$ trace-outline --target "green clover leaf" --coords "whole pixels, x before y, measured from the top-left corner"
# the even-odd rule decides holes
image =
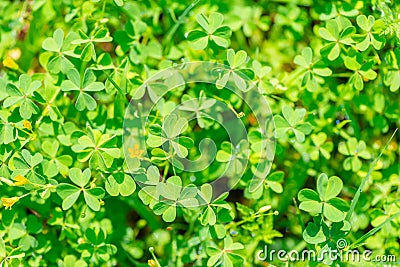
[[[318,217],[314,217],[314,222],[309,222],[303,232],[303,238],[307,243],[312,244],[320,244],[325,242],[328,238],[329,233],[328,235],[329,230],[325,223],[321,222],[321,220],[318,220]]]
[[[135,180],[140,184],[142,188],[140,190],[138,194],[143,203],[150,206],[150,208],[153,208],[156,203],[157,205],[160,195],[158,189],[157,191],[157,186],[162,180],[160,173],[157,167],[153,166],[151,166],[147,169],[146,174],[139,174],[134,177]]]
[[[224,72],[220,78],[216,82],[216,87],[219,89],[224,88],[228,82],[228,81],[232,80],[235,85],[242,91],[246,91],[250,89],[247,84],[246,80],[253,78],[254,74],[252,70],[245,68],[241,68],[246,62],[247,58],[247,54],[245,51],[241,50],[235,53],[234,49],[227,49],[227,59],[230,69]]]
[[[234,242],[230,236],[227,236],[224,240],[224,245],[222,249],[221,249],[214,245],[207,246],[207,253],[210,257],[207,262],[207,266],[215,266],[219,264],[223,264],[223,266],[227,267],[242,266],[244,261],[243,257],[237,254],[232,251],[240,250],[244,249],[244,245],[238,242]]]
[[[313,60],[313,55],[311,47],[307,47],[302,50],[301,55],[297,55],[294,59],[294,63],[295,63],[303,68],[305,72],[302,81],[302,86],[307,88],[307,90],[312,91],[316,91],[318,88],[318,77],[326,77],[331,75],[332,71],[328,68],[320,64],[319,65],[319,61],[315,62]]]
[[[271,89],[272,85],[268,78],[268,74],[271,72],[272,68],[269,66],[262,66],[260,62],[259,62],[255,60],[252,63],[252,68],[254,71],[255,76],[254,74],[256,80],[254,81],[255,87],[256,85],[259,92],[259,93],[264,94],[270,92],[270,87]]]
[[[224,200],[228,197],[228,192],[226,192],[217,197],[218,198],[213,199],[213,189],[211,185],[207,183],[202,185],[198,193],[200,199],[200,203],[206,204],[199,218],[202,225],[210,225],[212,226],[216,224],[218,216],[218,213],[222,211],[222,210],[229,211],[231,210],[231,206]]]
[[[243,173],[245,165],[243,166],[247,160],[250,152],[248,141],[243,139],[235,146],[228,141],[224,141],[221,145],[221,150],[218,150],[216,156],[216,161],[224,163],[228,163],[228,167],[225,173],[232,175]]]
[[[116,172],[110,175],[109,175],[105,184],[105,188],[108,194],[112,196],[119,196],[117,195],[125,196],[129,196],[133,194],[136,189],[136,184],[135,182],[130,175],[123,172]]]
[[[99,187],[93,187],[88,185],[91,175],[90,169],[86,168],[83,172],[78,168],[72,168],[69,172],[69,177],[75,185],[67,183],[60,183],[57,187],[57,194],[63,199],[62,206],[63,210],[66,210],[72,207],[76,202],[81,194],[82,193],[86,203],[92,210],[96,211],[100,211],[100,199],[104,197],[105,193],[103,188]]]
[[[22,118],[26,119],[30,119],[32,115],[39,113],[39,108],[33,100],[40,102],[44,102],[42,98],[36,91],[41,86],[41,82],[36,80],[34,82],[29,75],[23,74],[19,77],[19,81],[17,86],[11,83],[8,83],[6,89],[8,96],[3,103],[3,107],[6,108],[19,104],[19,112]]]
[[[79,251],[83,251],[87,252],[90,256],[85,256],[86,259],[91,256],[94,258],[102,258],[107,260],[110,256],[115,254],[117,250],[116,246],[111,244],[105,244],[106,238],[106,232],[102,228],[98,227],[92,228],[93,227],[88,227],[85,232],[85,238],[87,242],[83,242],[79,244],[77,248]]]
[[[188,137],[180,136],[181,133],[185,132],[188,126],[187,120],[183,118],[178,118],[177,114],[171,114],[166,117],[162,127],[155,124],[150,127],[150,133],[148,138],[146,142],[151,147],[158,147],[163,146],[164,150],[172,154],[176,154],[177,156],[183,158],[187,157],[189,148],[193,147],[193,140]],[[168,146],[163,145],[167,142]]]
[[[78,154],[78,161],[83,162],[89,161],[89,165],[92,170],[98,168],[101,170],[105,170],[111,166],[115,158],[119,158],[121,153],[119,148],[116,148],[115,145],[116,139],[110,134],[103,134],[98,130],[92,130],[89,126],[87,129],[88,132],[87,135],[81,136],[78,140],[78,144],[72,146],[72,150]]]
[[[197,122],[198,124],[201,128],[205,128],[211,124],[213,122],[207,119],[211,117],[204,111],[209,109],[216,103],[215,99],[206,98],[204,91],[202,90],[198,98],[193,98],[188,95],[183,95],[181,101],[182,103],[179,109],[185,111],[193,113],[196,115]]]
[[[356,138],[350,138],[347,142],[343,142],[339,144],[338,151],[342,154],[346,156],[348,156],[343,163],[343,166],[345,170],[351,170],[355,172],[361,169],[362,165],[362,163],[359,158],[367,159],[371,159],[371,155],[367,150],[366,144],[362,140],[358,142]]]
[[[311,189],[302,189],[298,194],[298,198],[300,202],[299,209],[306,211],[313,215],[319,214],[323,214],[329,221],[336,222],[343,221],[345,217],[345,212],[349,210],[349,205],[343,200],[337,197],[341,191],[343,187],[343,183],[341,179],[337,176],[333,176],[329,178],[326,174],[322,173],[317,180],[317,192]]]
[[[62,29],[58,29],[53,33],[53,37],[49,37],[44,40],[42,44],[42,48],[50,52],[55,53],[55,55],[48,63],[47,67],[50,72],[56,74],[60,72],[66,73],[68,69],[72,68],[73,66],[72,62],[65,56],[69,56],[77,58],[80,55],[76,55],[74,52],[75,45],[72,44],[72,41],[77,39],[78,35],[74,32],[69,32],[64,40],[64,33]]]
[[[86,267],[88,266],[86,262],[82,259],[76,259],[78,258],[74,255],[67,255],[63,258],[62,262],[58,262],[59,266],[72,267],[79,267],[77,266]]]
[[[389,59],[392,64],[391,63],[392,68],[388,69],[388,70],[384,78],[384,84],[390,87],[390,91],[395,92],[397,92],[400,87],[400,48],[396,47],[393,51],[391,51]]]
[[[371,45],[377,50],[381,49],[382,48],[384,43],[384,39],[381,38],[378,33],[375,32],[375,33],[371,31],[373,27],[375,22],[375,18],[371,15],[368,16],[368,18],[364,15],[359,15],[356,20],[358,25],[365,33],[361,34],[357,34],[354,39],[357,41],[356,47],[361,51],[364,51],[368,49]]]
[[[222,26],[224,18],[223,14],[217,13],[212,13],[208,18],[202,14],[197,15],[196,18],[197,22],[199,23],[203,30],[195,30],[188,33],[187,38],[191,44],[192,47],[197,50],[201,50],[205,49],[209,45],[215,45],[219,47],[227,48],[230,43],[230,37],[232,33],[231,29],[227,26]]]
[[[196,187],[192,186],[188,186],[182,187],[182,179],[178,176],[170,176],[165,183],[157,183],[156,188],[158,194],[163,200],[154,205],[153,209],[154,213],[158,215],[162,215],[163,220],[167,222],[171,222],[175,220],[177,213],[177,208],[180,206],[186,208],[192,208],[198,205],[198,201],[195,197],[197,193]]]
[[[363,89],[364,87],[364,80],[368,81],[369,80],[373,80],[377,77],[377,73],[372,69],[374,65],[374,61],[369,61],[365,63],[363,63],[363,55],[357,52],[351,53],[350,51],[349,55],[344,58],[344,63],[347,68],[354,71],[354,74],[350,77],[349,82],[351,84],[359,91]]]
[[[95,92],[103,90],[105,88],[103,83],[99,82],[96,82],[96,77],[91,70],[87,69],[84,74],[83,79],[81,79],[78,71],[74,68],[67,70],[67,76],[69,80],[63,81],[61,85],[61,91],[77,91],[79,92],[78,96],[76,100],[75,106],[80,112],[86,108],[89,110],[93,110],[97,107],[96,100],[86,92]]]
[[[310,123],[306,122],[302,122],[306,112],[307,111],[303,108],[293,110],[290,106],[284,105],[282,108],[283,117],[279,115],[274,116],[276,131],[276,137],[281,138],[285,136],[287,132],[292,131],[294,134],[298,142],[304,142],[305,136],[311,133],[312,127]]]
[[[321,133],[311,135],[311,139],[314,145],[314,147],[310,147],[311,151],[310,152],[310,156],[312,160],[318,160],[320,156],[321,155],[327,159],[330,159],[332,150],[333,150],[333,143],[330,141],[327,142],[327,137],[326,133],[322,132],[319,132]]]
[[[40,163],[43,161],[43,157],[40,153],[36,153],[32,156],[29,151],[24,148],[18,157],[14,157],[13,160],[14,168],[12,176],[14,177],[18,175],[21,175],[27,178],[31,183],[38,184],[45,184],[46,179],[43,175]]]
[[[353,17],[359,14],[359,11],[356,9],[350,4],[346,2],[338,2],[336,3],[332,3],[330,6],[328,3],[324,3],[327,5],[323,6],[327,9],[321,14],[320,15],[320,19],[323,20],[329,20],[339,16],[349,17]],[[338,5],[338,9],[337,7],[336,5]]]
[[[114,35],[114,39],[117,43],[121,45],[122,50],[125,52],[129,51],[135,44],[137,44],[140,38],[145,31],[146,31],[147,25],[146,23],[139,19],[138,19],[134,21],[129,20],[127,24],[125,25],[125,29],[116,31]]]
[[[345,45],[350,45],[355,42],[351,38],[355,32],[355,28],[347,18],[341,17],[337,17],[337,18],[330,20],[326,22],[326,26],[319,29],[318,32],[322,38],[330,42],[330,43],[325,46],[321,49],[321,54],[328,58],[330,60],[334,60],[338,58]]]
[[[101,28],[96,31],[95,31],[93,35],[89,36],[81,30],[79,30],[79,34],[80,38],[73,41],[71,43],[76,45],[77,44],[82,44],[84,45],[83,49],[81,53],[81,59],[84,61],[90,61],[92,58],[95,62],[96,60],[96,56],[95,43],[101,43],[110,42],[112,41],[112,37],[110,37],[107,29],[105,28]]]
[[[0,113],[0,144],[5,144],[3,145],[9,144],[17,139],[17,130],[13,125],[11,121],[11,114],[6,110],[1,110]]]
[[[59,173],[60,173],[64,176],[68,175],[69,166],[71,166],[73,161],[72,157],[69,155],[57,155],[59,150],[59,142],[56,140],[47,140],[42,143],[42,149],[47,156],[44,162],[44,174],[50,177],[53,177]]]
[[[251,198],[255,199],[259,199],[262,195],[264,191],[264,189],[270,189],[274,192],[279,194],[283,192],[282,182],[284,177],[284,172],[280,171],[277,171],[270,174],[266,177],[264,176],[260,176],[260,178],[256,172],[255,175],[251,181],[248,188],[246,188],[245,193],[252,197]]]

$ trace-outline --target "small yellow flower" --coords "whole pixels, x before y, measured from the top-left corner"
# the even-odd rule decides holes
[[[25,177],[21,175],[18,175],[14,177],[14,180],[17,182],[14,182],[14,185],[17,186],[22,186],[30,182]]]
[[[156,267],[157,266],[156,262],[152,259],[148,260],[148,263],[149,267]]]
[[[240,112],[238,113],[237,114],[237,118],[241,118],[245,116],[245,113],[244,112]]]
[[[3,65],[6,67],[11,69],[18,70],[19,68],[18,64],[10,57],[6,57],[3,61]]]
[[[32,126],[30,122],[26,120],[23,122],[23,127],[28,129],[31,130],[32,128]]]
[[[141,158],[141,156],[144,152],[144,150],[143,149],[139,149],[139,145],[135,143],[133,148],[128,148],[129,154],[130,152],[130,157],[133,158]]]
[[[3,198],[5,197],[1,198],[2,203],[5,207],[6,210],[9,209],[11,210],[11,208],[15,203],[19,201],[19,197]]]

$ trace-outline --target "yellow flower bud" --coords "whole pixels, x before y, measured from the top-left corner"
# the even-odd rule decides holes
[[[6,67],[11,69],[18,70],[19,68],[18,64],[10,57],[6,57],[3,61],[3,65]]]
[[[14,177],[14,180],[17,182],[14,182],[14,185],[17,186],[22,186],[30,182],[25,177],[21,175],[18,175]]]
[[[19,201],[19,197],[3,198],[5,197],[1,198],[2,203],[5,207],[5,209],[10,209],[11,211],[11,208],[15,203]]]
[[[157,266],[156,262],[152,259],[148,260],[148,263],[149,267],[156,267]]]
[[[26,120],[23,122],[23,127],[28,129],[31,130],[32,128],[32,126],[30,122]]]

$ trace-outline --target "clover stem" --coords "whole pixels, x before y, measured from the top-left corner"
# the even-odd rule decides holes
[[[108,1],[103,1],[102,12],[101,17],[104,18],[106,3]]]
[[[364,241],[375,234],[377,232],[384,226],[388,223],[400,216],[400,212],[397,213],[391,216],[379,225],[368,232],[361,237],[352,244],[350,245],[349,249],[354,249],[356,246]]]
[[[261,217],[273,215],[277,215],[278,212],[276,211],[268,213],[262,213],[260,214],[256,213],[240,221],[235,223],[228,227],[228,229],[231,228],[235,228],[242,224],[253,220],[254,219]]]
[[[302,229],[302,231],[303,233],[305,229],[304,224],[304,223],[301,217],[301,213],[300,211],[296,200],[294,196],[293,198],[293,202],[296,210],[296,215],[298,219],[300,225]]]
[[[372,162],[368,172],[367,174],[363,179],[359,187],[356,192],[352,201],[351,202],[350,208],[347,214],[345,220],[349,222],[354,211],[362,191],[365,185],[372,173],[377,163],[383,154],[386,150],[389,144],[394,137],[397,132],[398,128],[396,128],[396,129],[392,135],[386,143],[385,146],[376,159]]]
[[[166,36],[163,41],[163,46],[166,47],[165,53],[167,54],[170,48],[172,43],[171,40],[175,33],[178,29],[180,25],[184,22],[184,20],[188,14],[200,1],[201,0],[194,0],[184,11],[179,17],[175,24],[174,25],[166,35]]]
[[[281,80],[281,83],[285,85],[285,86],[290,85],[303,74],[307,71],[306,69],[298,68],[292,72]]]
[[[149,251],[151,254],[158,267],[162,267],[161,266],[154,252],[154,248],[152,246],[151,248],[150,246]]]
[[[214,96],[212,97],[220,101],[225,103],[232,111],[236,116],[238,118],[244,117],[241,114],[236,111],[229,101],[228,101],[217,96]]]
[[[163,175],[163,180],[165,180],[169,170],[169,166],[170,164],[168,160],[168,163],[165,168]]]

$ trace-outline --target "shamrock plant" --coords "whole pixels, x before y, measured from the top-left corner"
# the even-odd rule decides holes
[[[344,62],[345,66],[349,69],[354,71],[354,74],[350,77],[349,82],[351,84],[358,90],[362,90],[364,86],[364,80],[373,80],[377,77],[377,73],[372,69],[374,62],[372,61],[368,61],[370,62],[363,63],[363,58],[361,54],[356,52],[354,55],[350,55],[345,57]]]
[[[249,79],[253,74],[251,70],[246,69],[242,69],[241,66],[246,63],[247,53],[242,50],[235,53],[233,49],[228,49],[227,54],[227,59],[230,69],[223,74],[221,78],[217,80],[216,84],[217,88],[221,88],[225,87],[229,80],[232,79],[234,83],[240,90],[245,91],[248,89],[248,85],[246,83],[246,79]],[[250,76],[246,76],[247,73]]]
[[[211,246],[207,247],[207,252],[210,256],[210,258],[207,263],[207,266],[214,266],[218,264],[223,264],[223,266],[227,266],[231,267],[243,264],[243,259],[237,254],[233,251],[244,249],[244,247],[241,243],[235,242],[233,242],[232,238],[228,236],[224,239],[223,246],[223,248],[221,249],[215,246]]]
[[[178,115],[172,114],[166,117],[162,127],[156,124],[150,128],[151,131],[147,143],[151,147],[158,147],[163,145],[167,145],[169,152],[173,155],[175,154],[180,157],[186,157],[188,154],[188,149],[193,146],[193,141],[188,137],[180,136],[180,134],[186,131],[187,127],[187,121],[183,118],[178,118]]]
[[[331,156],[330,152],[331,153],[333,149],[333,144],[332,142],[327,140],[328,136],[324,133],[317,133],[319,134],[315,134],[311,135],[311,139],[315,147],[311,147],[310,155],[311,159],[316,160],[321,156],[319,155],[321,155],[327,159],[329,159]]]
[[[302,79],[302,86],[305,86],[308,90],[313,91],[317,90],[318,83],[317,80],[318,76],[322,76],[324,77],[329,76],[333,73],[329,68],[322,66],[318,66],[318,62],[313,62],[312,50],[309,46],[303,49],[302,54],[295,57],[294,62],[305,69],[305,73]]]
[[[39,112],[39,108],[35,102],[42,101],[42,97],[36,91],[41,85],[41,81],[32,81],[31,77],[23,74],[19,77],[19,81],[17,86],[11,83],[7,83],[7,91],[8,97],[4,100],[3,107],[6,108],[16,105],[20,106],[19,107],[19,113],[23,119],[30,119],[32,116],[32,114],[36,114]]]
[[[396,48],[395,50],[391,52],[390,59],[393,63],[393,68],[388,70],[384,80],[386,85],[390,87],[390,90],[394,92],[398,90],[400,87],[400,49]]]
[[[359,141],[358,142],[356,138],[350,138],[347,142],[343,142],[339,144],[339,148],[338,149],[340,153],[346,156],[348,156],[343,163],[343,166],[345,170],[351,170],[355,172],[362,168],[362,162],[360,158],[366,159],[370,159],[371,158],[371,154],[366,150],[366,145],[364,141]]]
[[[82,172],[79,168],[72,168],[69,172],[69,176],[70,180],[75,184],[73,185],[66,183],[62,183],[57,186],[57,193],[62,199],[62,208],[65,210],[70,209],[76,202],[82,193],[85,201],[85,202],[89,207],[95,211],[98,211],[100,208],[100,202],[105,194],[104,189],[97,187],[93,184],[93,186],[88,184],[91,178],[91,173],[90,169],[86,169]]]
[[[83,61],[90,61],[91,59],[96,60],[97,57],[95,47],[95,43],[104,43],[109,42],[113,39],[109,35],[108,31],[104,28],[100,28],[93,33],[93,35],[89,36],[84,32],[81,29],[79,32],[79,38],[71,42],[72,44],[76,44],[83,45],[83,48],[80,56]]]
[[[213,190],[211,184],[204,184],[198,193],[200,197],[202,202],[204,201],[206,205],[200,217],[200,220],[203,225],[215,225],[217,221],[218,214],[226,211],[230,211],[231,207],[225,200],[228,195],[227,193],[222,194],[214,199],[213,198]]]
[[[249,145],[246,140],[242,140],[235,146],[228,141],[221,143],[221,150],[218,151],[216,155],[216,160],[220,162],[228,163],[228,168],[227,173],[233,175],[241,173],[245,167],[243,165],[245,164],[248,157],[249,151]]]
[[[306,110],[302,108],[293,110],[291,107],[285,105],[282,107],[282,111],[283,117],[279,115],[274,116],[275,123],[276,127],[276,135],[278,139],[284,137],[287,132],[291,131],[299,142],[304,142],[306,135],[310,134],[312,130],[312,126],[307,122],[302,122],[306,112]]]
[[[71,1],[0,1],[0,121],[0,266],[177,266],[323,266],[366,265],[343,257],[344,253],[372,251],[370,264],[377,264],[375,255],[386,256],[388,266],[395,264],[393,257],[399,258],[400,214],[398,169],[399,155],[398,143],[400,68],[399,1],[237,1],[191,1],[75,0]],[[277,257],[260,258],[265,247],[285,251],[313,251],[317,257],[303,261],[282,260]]]
[[[360,51],[364,51],[368,49],[371,44],[376,50],[377,50],[381,49],[383,45],[383,41],[381,37],[376,32],[372,32],[372,28],[373,28],[375,22],[375,18],[369,14],[368,18],[364,15],[359,15],[356,20],[358,25],[365,33],[361,34],[360,34],[356,37],[361,39],[360,40],[356,45],[356,46]]]
[[[325,56],[330,60],[334,60],[338,58],[341,52],[345,47],[354,44],[352,37],[356,30],[349,19],[340,16],[336,18],[328,21],[327,22],[326,27],[320,28],[318,32],[322,38],[326,40],[330,43],[323,47],[320,53]]]
[[[328,178],[328,176],[323,173],[318,177],[317,184],[317,191],[310,189],[303,189],[299,192],[298,197],[300,202],[299,208],[310,213],[314,215],[321,214],[329,220],[333,222],[337,222],[342,221],[345,217],[345,213],[349,207],[347,203],[342,199],[337,197],[341,191],[343,187],[343,183],[341,179],[335,176]]]
[[[189,208],[197,206],[197,201],[195,197],[197,193],[196,188],[192,187],[186,187],[182,188],[182,182],[180,176],[173,176],[168,178],[166,182],[157,184],[156,189],[160,197],[164,198],[165,200],[156,204],[153,208],[155,214],[160,215],[162,214],[162,218],[167,222],[171,222],[175,220],[177,211],[177,207],[182,206],[180,207]]]
[[[74,53],[75,44],[73,46],[72,41],[77,39],[78,35],[74,32],[69,32],[64,40],[64,32],[62,29],[58,29],[53,33],[53,37],[49,37],[44,40],[42,44],[42,48],[52,53],[53,55],[48,62],[47,69],[52,73],[58,73],[61,71],[65,74],[69,69],[73,68],[73,64],[71,62],[66,56],[75,57],[80,57]]]
[[[44,141],[42,144],[42,148],[45,153],[47,156],[43,164],[44,168],[44,172],[47,176],[52,177],[53,177],[59,173],[61,173],[65,177],[68,173],[68,166],[72,165],[73,158],[69,155],[57,155],[60,147],[58,141],[53,140],[51,141]]]
[[[30,182],[40,184],[44,184],[46,179],[41,173],[40,168],[43,168],[40,164],[43,160],[43,156],[39,153],[32,155],[28,150],[24,149],[21,153],[19,157],[14,157],[13,160],[14,169],[13,170],[13,176],[21,175],[27,178]]]
[[[224,15],[217,13],[212,13],[208,18],[202,14],[197,15],[196,19],[200,26],[201,26],[202,30],[196,30],[192,31],[187,35],[187,39],[191,42],[194,48],[198,50],[202,50],[208,46],[213,47],[213,46],[227,48],[230,43],[231,29],[227,26],[223,26]]]
[[[93,169],[100,168],[98,169],[104,170],[112,165],[114,159],[120,157],[120,149],[115,147],[115,143],[116,139],[110,134],[103,134],[98,130],[92,130],[89,126],[87,129],[87,134],[80,137],[77,142],[71,149],[77,153],[78,153],[78,160],[82,162],[89,161],[89,166]]]
[[[96,92],[100,91],[104,89],[104,84],[96,81],[96,77],[91,70],[87,69],[84,74],[82,78],[79,73],[75,68],[72,68],[67,71],[68,80],[63,81],[61,86],[61,90],[66,92],[73,91],[77,91],[78,95],[76,99],[75,106],[77,110],[81,111],[85,109],[91,110],[95,109],[97,105],[95,99],[87,92]]]
[[[210,117],[207,113],[206,111],[212,107],[215,104],[216,100],[214,99],[210,99],[206,98],[204,91],[201,91],[199,97],[200,98],[193,98],[188,95],[186,95],[182,96],[182,100],[183,104],[179,107],[179,109],[187,112],[195,113],[196,119],[198,123],[199,127],[204,128],[212,123],[211,121],[210,123]]]

